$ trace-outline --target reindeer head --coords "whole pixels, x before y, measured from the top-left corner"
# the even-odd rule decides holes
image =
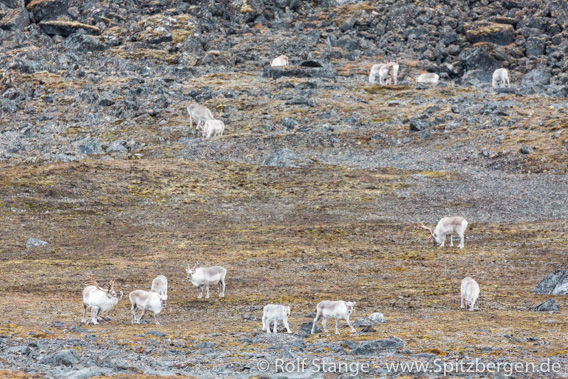
[[[429,231],[430,232],[430,236],[428,239],[428,240],[432,240],[433,244],[433,246],[437,246],[437,244],[441,244],[443,241],[440,236],[438,236],[434,231],[433,233],[432,229],[427,227],[423,224],[421,224],[421,228],[422,228]]]
[[[88,278],[85,284],[91,286],[95,286],[97,290],[104,292],[105,292],[108,298],[112,298],[113,297],[119,299],[123,296],[123,292],[119,290],[118,286],[115,286],[115,279],[109,280],[109,284],[107,289],[101,288],[96,281],[93,273],[89,273],[88,272],[87,277]]]
[[[356,302],[346,302],[347,310],[348,310],[348,314],[351,314],[353,312],[354,308],[354,307],[356,304]]]
[[[187,280],[191,281],[192,275],[194,275],[196,271],[197,266],[197,262],[192,269],[190,266],[189,262],[186,269],[187,275]]]

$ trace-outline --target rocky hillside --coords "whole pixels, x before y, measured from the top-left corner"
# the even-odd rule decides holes
[[[535,287],[543,277],[566,278],[567,241],[568,103],[567,62],[568,4],[564,1],[504,1],[186,0],[0,0],[0,236],[0,376],[84,378],[114,374],[243,378],[283,376],[274,366],[275,359],[372,364],[368,376],[398,377],[409,373],[385,368],[388,362],[524,362],[561,365],[548,377],[568,376],[566,296],[539,287],[563,287],[565,282]],[[115,277],[126,295],[100,325],[81,325],[83,281],[90,270],[102,282]],[[129,290],[146,289],[158,273],[169,279],[168,305],[160,316],[161,324],[131,325]],[[321,300],[355,300],[355,335],[340,321],[340,335],[309,334],[316,304]],[[226,298],[198,299],[183,270],[187,262],[227,267]],[[463,215],[469,222],[464,248],[433,249],[419,223],[433,224],[446,215]],[[227,125],[223,136],[205,140],[190,127],[186,107],[194,101],[205,105]],[[291,335],[267,336],[261,329],[262,307],[270,302],[291,305]],[[399,84],[382,86],[368,82],[370,67],[386,58],[400,58]],[[459,312],[459,285],[464,276],[473,276],[481,286],[480,312]],[[500,66],[510,69],[511,88],[491,88],[491,73]],[[437,72],[442,80],[436,88],[416,84],[414,79],[422,72]],[[271,68],[270,61],[283,53],[291,59],[289,67]],[[302,377],[322,377],[312,364]],[[545,374],[517,373],[516,377],[539,377]],[[351,377],[346,371],[325,378]]]

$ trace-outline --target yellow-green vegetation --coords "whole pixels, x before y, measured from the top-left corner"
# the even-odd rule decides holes
[[[55,320],[77,325],[82,315],[81,292],[86,272],[93,271],[100,283],[115,277],[125,292],[148,287],[155,276],[165,274],[170,282],[169,304],[161,316],[162,325],[131,325],[127,296],[110,313],[112,322],[88,327],[96,333],[97,341],[118,340],[128,349],[141,349],[142,332],[150,328],[166,332],[169,338],[190,342],[209,341],[245,352],[258,347],[238,341],[260,329],[261,310],[250,312],[244,309],[252,305],[261,307],[270,302],[289,304],[292,308],[291,325],[294,330],[309,320],[305,315],[322,299],[340,299],[357,301],[353,320],[379,310],[386,315],[389,324],[376,326],[374,333],[348,337],[355,342],[392,336],[401,337],[413,352],[427,352],[442,356],[452,352],[474,355],[519,357],[523,348],[523,359],[566,354],[566,300],[558,297],[561,314],[532,313],[529,308],[548,297],[529,293],[536,283],[554,268],[565,262],[566,236],[559,235],[552,221],[510,224],[471,224],[465,249],[433,249],[418,225],[397,220],[400,209],[391,205],[395,190],[402,187],[413,191],[412,172],[389,169],[373,171],[353,170],[316,164],[311,168],[289,169],[223,162],[200,162],[143,159],[135,161],[106,161],[3,168],[0,180],[0,219],[4,228],[0,254],[2,324],[0,334],[28,338],[62,338],[70,336],[48,325]],[[211,288],[211,300],[197,299],[198,291],[185,280],[185,263],[220,264],[228,268],[226,297],[219,300],[217,287]],[[464,312],[459,310],[459,288],[462,277],[472,274],[481,285],[480,312]],[[308,337],[308,341],[344,341],[348,329],[341,328],[343,335],[317,335]],[[419,172],[429,178],[439,180],[460,180],[458,175],[442,172]],[[30,249],[24,247],[26,239],[33,236],[49,241],[49,246]],[[242,322],[242,314],[251,313],[258,321]],[[537,337],[547,343],[535,344],[527,338]],[[492,352],[480,351],[479,346],[493,346]]]

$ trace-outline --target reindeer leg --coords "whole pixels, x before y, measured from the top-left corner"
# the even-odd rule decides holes
[[[220,294],[219,296],[220,298],[224,297],[225,287],[226,286],[225,283],[224,278],[221,282],[220,280]]]
[[[200,292],[198,298],[198,299],[202,298],[203,294],[203,287],[205,286],[201,285],[199,287]]]
[[[311,330],[311,334],[314,334],[315,330],[316,323],[319,319],[321,316],[321,314],[319,310],[318,309],[316,316],[313,321],[312,329]]]
[[[88,306],[84,304],[84,312],[83,317],[81,321],[81,322],[86,324],[87,323],[86,316]]]
[[[324,315],[322,322],[322,325],[325,333],[328,333],[327,324],[327,319]]]
[[[340,334],[338,330],[338,318],[335,318],[335,330],[336,328],[335,334]]]
[[[138,324],[140,324],[140,322],[142,319],[146,311],[146,309],[142,309],[142,312],[140,317],[137,321]]]
[[[459,235],[460,239],[460,244],[457,246],[461,249],[465,248],[464,247],[464,238],[465,238],[463,233]]]
[[[283,322],[286,329],[288,333],[292,333],[289,326],[287,319],[288,318],[284,318]]]
[[[356,333],[356,331],[351,324],[349,319],[349,315],[347,315],[346,319],[345,319],[347,323],[347,324],[350,328],[352,332],[352,333]]]
[[[132,318],[131,322],[133,325],[136,321],[136,305],[134,304],[132,304],[131,310]]]
[[[205,285],[206,289],[206,299],[209,299],[210,295],[209,294],[209,285],[207,285],[209,284]]]
[[[158,321],[156,313],[154,311],[154,315],[155,323],[156,325],[160,325],[160,322]]]
[[[97,324],[98,324],[97,316],[99,311],[98,307],[94,306],[92,306],[91,309],[91,322],[96,325]]]
[[[453,234],[454,233],[450,234],[450,247],[453,247]]]
[[[460,296],[461,300],[461,303],[460,308],[464,308],[464,299],[463,295]]]
[[[276,319],[274,319],[273,329],[273,333],[276,334],[277,332],[277,324],[278,320]]]
[[[266,315],[263,315],[262,320],[263,325],[262,329],[264,332],[267,328],[266,327]],[[269,330],[266,332],[270,333],[270,330]]]

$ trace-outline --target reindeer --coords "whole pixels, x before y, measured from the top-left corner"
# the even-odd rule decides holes
[[[271,67],[278,67],[287,66],[288,64],[289,59],[287,56],[283,55],[280,56],[272,60],[271,65]]]
[[[399,67],[399,58],[394,62],[390,62],[387,60],[385,60],[385,64],[380,67],[379,72],[379,83],[384,85],[387,84],[392,84],[397,85],[397,78]],[[387,82],[387,77],[388,79],[391,82]]]
[[[161,296],[160,297],[162,301],[162,306],[166,306],[167,297],[167,293],[168,283],[166,277],[163,275],[159,275],[159,276],[152,280],[151,291],[157,293]]]
[[[137,323],[139,324],[144,315],[147,310],[152,311],[154,315],[155,323],[159,325],[160,324],[157,318],[157,316],[161,311],[165,303],[164,295],[161,295],[155,292],[150,292],[143,290],[136,290],[129,293],[129,298],[131,302],[132,323]],[[138,319],[136,319],[136,313],[137,309],[141,309],[142,313]]]
[[[478,284],[475,280],[470,277],[467,277],[462,280],[461,285],[461,308],[464,308],[464,299],[465,301],[465,309],[471,311],[478,310],[478,304],[477,300],[480,292],[480,288]]]
[[[350,323],[349,317],[353,310],[356,303],[355,302],[335,301],[321,301],[317,306],[317,313],[312,325],[311,334],[314,334],[315,330],[316,323],[319,319],[323,317],[322,325],[325,332],[328,333],[327,326],[327,318],[334,318],[335,320],[336,331],[335,334],[339,334],[338,327],[338,319],[345,319],[352,332],[355,333],[356,331]]]
[[[270,322],[273,321],[273,333],[277,333],[277,324],[280,319],[286,328],[288,333],[292,333],[287,320],[290,314],[290,307],[282,305],[274,304],[267,304],[263,309],[263,315],[262,320],[263,326],[262,330],[271,333],[270,326]]]
[[[434,231],[423,224],[420,224],[422,228],[429,231],[431,235],[428,240],[432,239],[434,247],[438,244],[443,248],[446,238],[447,234],[450,234],[450,246],[453,247],[453,236],[454,234],[458,235],[460,239],[460,243],[458,246],[461,250],[464,246],[464,233],[467,227],[468,223],[463,217],[456,216],[452,217],[445,217],[440,220],[434,230]]]
[[[504,87],[506,83],[507,87],[510,87],[508,70],[505,68],[500,68],[496,70],[495,70],[492,76],[492,86],[493,88],[497,87],[498,84],[499,86],[500,87]]]
[[[208,108],[202,105],[195,103],[191,103],[187,108],[188,113],[190,118],[190,129],[194,128],[192,124],[194,118],[197,123],[196,127],[196,131],[200,129],[201,125],[209,120],[213,120],[214,116]]]
[[[426,84],[433,84],[434,86],[438,84],[439,80],[439,75],[435,73],[424,73],[419,76],[416,80],[417,83]]]
[[[220,284],[220,292],[219,296],[220,298],[224,297],[225,287],[225,278],[227,270],[220,266],[216,266],[205,268],[197,268],[197,264],[191,269],[189,263],[186,270],[188,280],[191,281],[194,286],[200,289],[200,292],[198,298],[202,298],[203,294],[203,288],[206,287],[206,299],[209,299],[209,285]]]
[[[86,317],[87,308],[91,306],[91,320],[92,324],[98,324],[98,322],[102,317],[98,316],[100,311],[105,312],[111,309],[116,305],[123,295],[123,291],[118,291],[115,287],[115,279],[110,280],[108,288],[106,289],[99,287],[92,273],[87,274],[88,279],[86,283],[87,287],[84,288],[83,292],[84,314],[81,322],[87,324],[88,324]]]
[[[209,139],[213,136],[222,136],[224,131],[225,126],[222,120],[208,120],[203,127],[203,131],[202,136]]]

